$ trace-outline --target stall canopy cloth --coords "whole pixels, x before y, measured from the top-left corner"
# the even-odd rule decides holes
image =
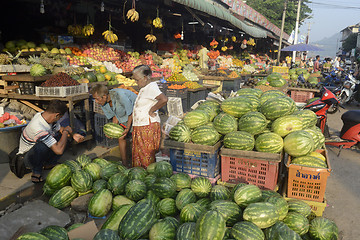
[[[253,37],[258,38],[266,38],[267,34],[265,30],[259,28],[254,26],[251,26],[233,16],[228,10],[224,9],[223,9],[203,0],[174,0],[172,1],[206,13],[212,16],[229,22],[236,27]]]
[[[291,45],[280,50],[283,51],[322,51],[324,50],[316,46],[308,44],[294,44],[296,45]]]

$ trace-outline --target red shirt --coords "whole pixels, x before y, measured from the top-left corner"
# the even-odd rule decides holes
[[[314,63],[314,72],[320,71],[320,66],[318,65],[320,65],[318,60],[317,59]]]

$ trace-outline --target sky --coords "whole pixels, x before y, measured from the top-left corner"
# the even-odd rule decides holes
[[[318,41],[324,38],[329,37],[339,32],[348,26],[356,24],[360,22],[360,0],[311,0],[312,3],[307,4],[312,10],[313,18],[305,20],[300,28],[300,35],[306,36],[308,31],[309,22],[310,24],[310,43]]]

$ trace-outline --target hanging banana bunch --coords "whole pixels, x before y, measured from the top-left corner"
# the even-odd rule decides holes
[[[87,24],[89,25],[85,25],[82,30],[82,31],[84,35],[84,36],[88,36],[93,35],[94,31],[94,26],[91,24]]]
[[[157,16],[152,22],[155,28],[162,28],[163,26],[162,21],[159,17],[159,8],[157,8]]]
[[[128,11],[126,16],[128,17],[126,18],[131,20],[129,21],[135,22],[139,20],[139,14],[135,9],[135,0],[133,0],[132,5],[132,9],[131,9]]]
[[[110,43],[113,43],[117,41],[118,40],[118,36],[114,33],[113,34],[111,23],[111,14],[109,17],[109,29],[103,32],[102,34],[104,37],[104,39]]]
[[[145,37],[146,40],[151,43],[155,42],[157,39],[155,35],[153,35],[153,30],[152,27],[149,35],[148,33]]]

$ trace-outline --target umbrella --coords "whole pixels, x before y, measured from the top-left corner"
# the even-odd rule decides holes
[[[283,51],[322,51],[324,50],[316,46],[308,44],[294,44],[296,45],[291,45],[280,50]]]

